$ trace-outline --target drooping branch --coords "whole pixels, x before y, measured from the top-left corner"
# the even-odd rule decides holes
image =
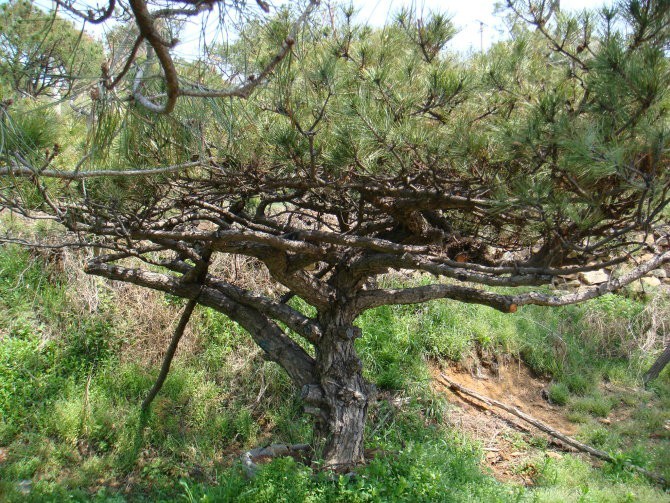
[[[175,354],[179,343],[184,333],[186,327],[197,304],[197,299],[192,299],[187,302],[181,315],[178,323],[163,360],[159,374],[149,393],[145,398],[141,406],[142,411],[147,411],[155,398],[162,388],[170,369],[171,363]]]
[[[232,299],[217,289],[210,287],[202,287],[196,283],[183,283],[169,275],[95,262],[89,262],[86,267],[86,272],[111,279],[130,283],[189,299],[197,299],[200,304],[210,307],[224,314],[241,325],[250,335],[256,344],[262,348],[266,357],[282,366],[299,387],[315,382],[314,361],[298,344],[289,337],[271,320],[259,310],[240,303]]]
[[[162,388],[167,377],[174,357],[180,341],[193,312],[198,303],[198,297],[189,299],[181,315],[163,360],[159,374],[152,388],[143,402],[141,406],[141,410],[146,413],[155,398]],[[205,250],[201,261],[197,263],[194,269],[194,280],[202,286],[207,274],[211,261],[211,250]]]
[[[357,297],[355,304],[360,311],[384,305],[419,303],[439,299],[451,299],[469,303],[487,305],[503,312],[516,312],[518,306],[527,305],[560,306],[578,303],[588,300],[616,291],[641,278],[653,270],[670,261],[670,251],[656,255],[650,260],[629,272],[616,279],[611,279],[606,283],[577,292],[560,295],[552,295],[540,292],[532,292],[515,295],[497,294],[483,290],[452,285],[436,284],[412,288],[368,290],[360,293]]]
[[[643,376],[643,381],[645,385],[657,378],[664,369],[670,362],[670,344],[668,344],[649,369],[645,373]]]

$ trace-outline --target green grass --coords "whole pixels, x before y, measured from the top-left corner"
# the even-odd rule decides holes
[[[568,386],[563,383],[555,383],[550,386],[548,393],[550,401],[558,405],[566,405],[570,396],[570,392]]]
[[[311,428],[289,379],[276,365],[265,361],[240,327],[211,310],[199,308],[194,319],[197,340],[193,354],[179,353],[166,384],[144,424],[138,408],[158,372],[157,365],[123,353],[133,334],[124,332],[129,314],[112,293],[101,289],[100,310],[88,314],[76,309],[76,289],[61,271],[17,248],[5,247],[0,255],[0,446],[7,459],[0,463],[0,501],[26,501],[17,489],[19,481],[31,480],[30,501],[404,501],[662,501],[667,496],[621,466],[609,465],[599,469],[574,456],[534,462],[536,487],[524,488],[496,481],[483,465],[479,443],[448,426],[449,404],[431,390],[428,360],[494,359],[502,354],[522,357],[537,373],[553,377],[549,398],[582,423],[580,438],[669,477],[670,461],[664,453],[670,441],[666,425],[670,418],[670,379],[666,371],[647,392],[627,391],[649,360],[634,352],[622,358],[627,342],[593,330],[589,320],[596,318],[614,324],[621,316],[636,317],[644,308],[644,303],[614,296],[586,305],[559,310],[527,308],[511,316],[480,306],[435,302],[419,306],[384,307],[368,312],[357,321],[365,335],[357,342],[367,375],[381,390],[381,400],[371,408],[366,432],[367,446],[385,452],[350,479],[315,476],[305,467],[285,458],[267,465],[253,482],[245,479],[236,461],[241,450],[273,442],[310,442]],[[599,422],[622,406],[632,409],[631,416],[607,426]],[[543,439],[519,439],[519,445],[543,448]],[[162,307],[176,312],[180,301],[170,298]]]

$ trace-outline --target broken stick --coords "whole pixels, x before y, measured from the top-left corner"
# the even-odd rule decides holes
[[[497,407],[519,418],[532,425],[551,436],[580,451],[585,452],[599,459],[611,462],[616,462],[616,459],[606,452],[596,449],[558,431],[552,428],[548,425],[522,412],[517,408],[508,405],[461,386],[450,379],[444,374],[440,372],[440,378],[450,389],[462,394],[472,397],[484,403],[490,407]],[[668,487],[668,483],[665,478],[657,474],[651,472],[629,462],[623,462],[626,466],[638,472],[664,487]]]

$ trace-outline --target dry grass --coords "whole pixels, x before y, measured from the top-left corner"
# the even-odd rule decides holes
[[[127,283],[111,281],[84,273],[84,264],[95,252],[91,249],[53,248],[34,247],[29,250],[33,257],[46,263],[50,272],[49,280],[65,281],[67,288],[68,309],[73,310],[81,318],[104,310],[112,314],[117,324],[117,333],[124,334],[120,353],[122,362],[135,362],[145,365],[155,365],[161,361],[182,310],[183,302],[168,298],[162,293]],[[211,273],[224,280],[249,290],[273,297],[283,294],[285,290],[273,281],[266,267],[259,261],[253,258],[217,253],[210,268]],[[63,230],[51,222],[34,221],[13,213],[4,212],[0,221],[0,232],[14,238],[45,245],[57,245],[63,241]],[[201,349],[202,337],[197,310],[182,338],[177,356],[197,354]],[[141,265],[134,260],[128,260],[127,265],[131,267]],[[240,355],[240,361],[246,360],[250,355]]]
[[[651,297],[642,310],[633,316],[621,316],[616,313],[604,316],[601,310],[592,310],[588,311],[583,321],[588,330],[588,337],[597,336],[601,354],[605,357],[616,358],[629,358],[635,354],[647,354],[662,350],[670,341],[670,303],[667,297],[662,295],[656,295]]]

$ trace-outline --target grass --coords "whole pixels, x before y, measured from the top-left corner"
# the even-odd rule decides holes
[[[614,295],[587,305],[557,310],[526,307],[513,317],[479,306],[437,302],[416,306],[383,307],[366,313],[358,321],[365,335],[357,342],[367,377],[378,385],[381,399],[370,411],[366,434],[367,446],[382,453],[353,478],[317,476],[288,458],[269,463],[254,481],[245,479],[236,461],[240,450],[272,442],[309,442],[311,430],[292,385],[278,366],[265,361],[240,327],[208,308],[196,311],[192,331],[143,429],[138,407],[159,370],[155,355],[165,342],[166,325],[161,327],[145,345],[134,345],[133,326],[139,307],[123,302],[122,291],[97,290],[96,309],[82,311],[76,280],[51,261],[8,246],[0,255],[0,501],[25,501],[19,485],[29,480],[31,501],[342,501],[663,501],[666,495],[618,465],[595,468],[580,458],[565,454],[560,460],[539,459],[532,464],[534,487],[526,488],[496,481],[482,464],[483,454],[477,442],[448,426],[449,405],[431,390],[427,360],[493,361],[504,354],[523,358],[536,372],[553,378],[548,396],[581,424],[580,438],[670,477],[670,462],[664,454],[669,444],[670,379],[667,370],[646,393],[634,387],[649,360],[629,336],[606,328],[645,315],[646,304]],[[181,301],[150,296],[151,314],[162,321],[175,318]],[[624,406],[632,412],[608,425],[601,422]],[[542,439],[518,441],[543,447]]]
[[[563,383],[555,383],[550,386],[548,393],[549,399],[553,403],[560,405],[566,405],[568,401],[570,395],[570,391],[567,385]]]

